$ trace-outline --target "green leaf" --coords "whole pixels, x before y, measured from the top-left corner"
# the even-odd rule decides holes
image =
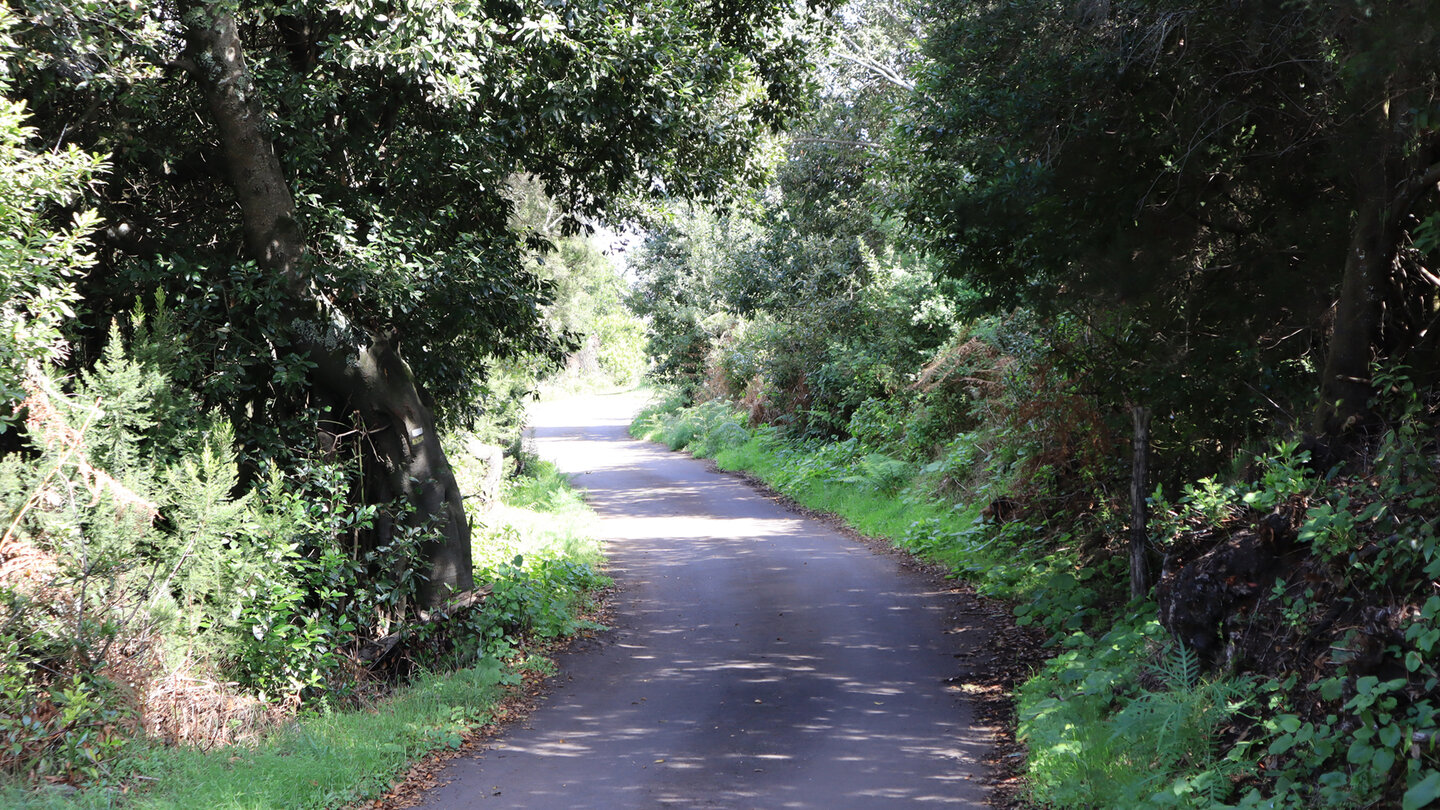
[[[1294,735],[1287,733],[1281,735],[1271,742],[1266,752],[1272,756],[1282,754],[1294,747],[1296,741]]]
[[[1406,791],[1402,799],[1402,810],[1417,810],[1429,805],[1440,797],[1440,771],[1431,770],[1421,781]]]
[[[1356,518],[1357,522],[1363,522],[1371,520],[1383,514],[1388,505],[1386,501],[1376,501],[1368,505]]]
[[[1382,744],[1390,749],[1396,748],[1400,743],[1403,736],[1403,731],[1399,726],[1393,725],[1388,725],[1379,729],[1379,738]]]
[[[1344,680],[1335,676],[1327,679],[1320,684],[1320,693],[1323,699],[1330,701],[1339,700],[1342,695]]]

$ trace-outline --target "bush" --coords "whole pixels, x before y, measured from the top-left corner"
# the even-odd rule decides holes
[[[75,213],[65,229],[54,228],[56,210],[73,206],[87,184],[106,167],[103,159],[68,144],[65,149],[30,149],[36,133],[26,125],[27,115],[24,103],[0,97],[0,213],[0,366],[0,434],[13,427],[19,418],[19,403],[27,396],[23,381],[69,353],[61,327],[76,317],[73,308],[79,297],[72,282],[92,265],[86,242],[100,224],[96,213],[88,210]],[[0,8],[0,49],[8,60],[17,46],[11,32],[16,21],[13,11]],[[9,70],[0,79],[0,93],[10,94]]]
[[[1032,796],[1036,801],[1058,807],[1133,808],[1145,806],[1207,807],[1227,798],[1247,765],[1216,750],[1219,726],[1248,705],[1255,690],[1251,680],[1203,676],[1198,655],[1183,647],[1163,643],[1164,632],[1157,622],[1132,619],[1121,622],[1098,639],[1079,632],[1066,639],[1063,651],[1021,688],[1019,695],[1019,736],[1029,747],[1028,767]]]
[[[665,443],[672,450],[688,449],[693,455],[703,458],[712,458],[724,450],[740,446],[750,439],[752,434],[744,424],[744,418],[733,406],[722,401],[713,400],[691,407],[684,407],[682,398],[673,395],[642,410],[632,423],[631,432],[635,436]]]
[[[161,421],[156,414],[185,410],[162,369],[135,357],[158,355],[137,344],[130,352],[116,329],[99,364],[65,391],[55,383],[32,378],[26,405],[31,454],[0,457],[0,651],[0,770],[13,777],[90,781],[105,778],[124,741],[145,730],[181,740],[205,725],[208,743],[226,743],[251,731],[220,720],[192,723],[200,708],[160,706],[170,698],[150,686],[177,678],[236,685],[244,696],[287,709],[343,702],[355,695],[365,677],[356,657],[364,643],[405,627],[418,617],[416,569],[427,538],[425,528],[398,529],[383,546],[369,543],[367,532],[381,517],[406,527],[403,511],[391,505],[352,506],[354,471],[334,460],[297,464],[288,475],[268,467],[250,487],[240,485],[235,439],[225,419],[192,412]],[[466,660],[484,652],[481,642],[518,632],[557,633],[573,626],[558,599],[598,582],[588,567],[571,569],[543,555],[523,571],[492,570],[503,595],[513,577],[522,591],[508,601],[530,611],[517,623],[492,615],[447,629],[443,638],[413,639],[408,668]],[[204,710],[225,713],[230,697],[219,696]],[[151,333],[137,328],[137,342]]]

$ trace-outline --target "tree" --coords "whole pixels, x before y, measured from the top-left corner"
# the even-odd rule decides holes
[[[1433,382],[1440,350],[1434,331],[1436,306],[1440,301],[1440,280],[1434,272],[1437,245],[1415,237],[1422,222],[1435,222],[1440,171],[1440,131],[1435,127],[1440,99],[1440,28],[1436,28],[1440,2],[1321,4],[1326,42],[1338,47],[1329,79],[1337,90],[1336,115],[1330,122],[1347,170],[1339,178],[1353,211],[1331,338],[1325,360],[1314,428],[1323,435],[1338,436],[1368,421],[1375,390],[1370,376],[1373,363],[1406,361]]]
[[[928,104],[908,138],[919,173],[910,213],[951,273],[969,280],[996,302],[1025,302],[1050,311],[1069,310],[1111,354],[1108,377],[1125,383],[1109,397],[1179,415],[1201,437],[1225,441],[1297,410],[1301,372],[1325,361],[1317,428],[1334,435],[1363,415],[1370,397],[1369,362],[1412,351],[1423,327],[1409,325],[1435,293],[1405,235],[1431,207],[1428,116],[1434,90],[1433,4],[1206,2],[1171,0],[1077,4],[1028,1],[938,6],[919,87]]]
[[[28,114],[24,104],[0,97],[0,434],[9,430],[17,416],[15,409],[24,396],[25,378],[42,374],[46,368],[63,359],[68,349],[60,327],[73,316],[77,295],[73,281],[91,262],[85,241],[98,222],[94,211],[77,211],[67,228],[53,228],[47,217],[55,208],[66,209],[105,166],[100,158],[74,147],[56,151],[32,149],[28,144],[35,132],[25,124]],[[7,65],[17,47],[10,33],[15,20],[6,8],[0,8],[0,50]],[[0,95],[9,95],[9,82],[0,75]]]
[[[520,171],[534,175],[563,207],[572,229],[585,217],[623,214],[642,194],[660,192],[721,196],[763,171],[753,147],[787,118],[802,83],[805,27],[779,2],[550,5],[525,2],[184,2],[129,6],[79,0],[23,2],[31,58],[19,73],[45,137],[111,153],[115,168],[96,202],[115,229],[101,253],[101,270],[82,288],[92,324],[160,288],[193,334],[188,368],[179,374],[243,428],[245,455],[286,460],[284,448],[320,426],[323,449],[368,457],[358,490],[368,502],[404,501],[410,521],[434,529],[427,600],[470,586],[468,528],[437,433],[444,424],[463,423],[478,404],[473,380],[496,358],[532,353],[560,356],[567,343],[541,320],[549,286],[525,269],[523,245],[509,229],[505,180]]]
[[[703,381],[710,349],[734,320],[727,304],[735,295],[730,283],[748,277],[758,235],[753,223],[742,215],[722,216],[699,206],[677,206],[666,221],[652,228],[631,262],[637,273],[637,282],[628,299],[629,308],[647,321],[647,353],[656,361],[651,374],[661,381],[678,384],[692,395]]]
[[[914,91],[902,74],[914,56],[914,16],[904,2],[869,0],[847,4],[839,14],[809,107],[795,121],[774,181],[752,205],[719,213],[689,208],[652,234],[635,262],[641,282],[635,306],[650,317],[651,346],[661,376],[694,384],[720,382],[729,394],[745,396],[755,415],[780,421],[796,433],[828,437],[846,432],[852,412],[867,399],[892,395],[927,350],[934,349],[951,332],[941,290],[929,283],[930,270],[924,258],[904,249],[907,242],[892,214],[894,198],[904,185],[903,166],[889,158],[891,121],[904,115]]]

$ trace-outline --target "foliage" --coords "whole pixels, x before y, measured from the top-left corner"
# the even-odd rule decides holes
[[[260,701],[287,709],[340,706],[372,688],[358,656],[367,642],[397,632],[403,637],[409,667],[464,666],[510,652],[521,635],[555,636],[577,631],[584,592],[601,586],[599,547],[583,533],[589,514],[553,471],[540,467],[544,483],[515,488],[525,506],[547,513],[502,512],[479,542],[481,560],[514,560],[485,568],[495,593],[483,606],[439,629],[418,622],[418,564],[427,538],[423,527],[395,531],[384,545],[367,546],[362,531],[378,519],[397,519],[389,506],[351,506],[351,473],[336,461],[317,459],[287,475],[272,466],[249,492],[239,486],[233,433],[224,419],[202,415],[162,422],[156,416],[182,397],[161,368],[136,357],[157,357],[149,329],[137,329],[131,343],[115,328],[102,361],[65,392],[51,383],[33,383],[26,403],[32,454],[0,457],[0,509],[6,529],[0,544],[0,734],[0,764],[7,777],[107,783],[123,776],[126,756],[144,726],[154,733],[175,734],[150,692],[155,682],[178,675],[230,682],[240,693],[221,702]],[[221,734],[250,734],[247,728],[228,728]]]
[[[1302,716],[1293,711],[1290,701],[1296,687],[1292,680],[1269,683],[1271,713],[1260,723],[1267,735],[1256,742],[1254,757],[1266,757],[1279,765],[1272,788],[1250,790],[1236,807],[1342,807],[1375,801],[1386,795],[1399,798],[1398,806],[1413,808],[1425,807],[1440,796],[1433,753],[1417,746],[1416,737],[1428,741],[1436,724],[1436,708],[1430,700],[1416,702],[1408,698],[1405,677],[1384,681],[1373,675],[1353,679],[1337,676],[1321,680],[1309,688],[1321,698],[1328,713]],[[1357,723],[1359,729],[1348,734],[1346,726]]]
[[[623,305],[628,289],[615,260],[603,251],[597,235],[588,233],[566,234],[564,214],[534,178],[520,175],[509,179],[509,196],[514,209],[509,228],[522,235],[532,255],[531,270],[553,284],[553,300],[544,313],[554,332],[577,339],[561,376],[598,377],[615,385],[628,386],[638,381],[645,368],[644,324]]]
[[[1428,28],[1431,5],[1319,2],[1298,4],[1130,2],[1068,4],[1039,0],[1004,4],[942,4],[933,9],[925,48],[930,59],[915,67],[918,113],[901,123],[900,145],[910,169],[906,211],[945,269],[995,301],[1076,314],[1104,347],[1096,356],[1114,397],[1157,407],[1176,416],[1176,447],[1257,438],[1271,419],[1294,423],[1317,404],[1310,372],[1325,367],[1319,429],[1336,436],[1363,420],[1370,357],[1424,356],[1432,366],[1433,340],[1420,324],[1435,290],[1422,279],[1431,260],[1409,237],[1435,207],[1426,185],[1435,169],[1435,138],[1428,128],[1437,76]],[[1341,300],[1331,332],[1330,305]]]
[[[725,402],[713,400],[682,410],[677,407],[682,398],[675,396],[643,411],[632,423],[631,435],[664,443],[673,450],[688,449],[692,455],[702,458],[712,458],[722,451],[741,445],[750,439],[752,434],[745,426],[743,417]]]
[[[24,102],[10,100],[11,84],[8,68],[18,47],[11,33],[16,22],[11,9],[0,9],[0,58],[6,68],[0,75],[0,145],[0,292],[0,378],[0,434],[14,426],[18,418],[18,404],[24,398],[23,379],[39,374],[69,353],[62,326],[75,316],[79,296],[74,283],[93,261],[86,240],[100,222],[95,211],[75,208],[82,191],[106,168],[103,160],[72,145],[54,151],[34,148],[35,129],[27,124],[29,113]],[[55,213],[68,210],[70,222],[64,228],[54,226]]]
[[[913,49],[914,10],[900,3],[850,3],[817,73],[820,83],[808,111],[796,120],[772,185],[748,206],[734,206],[720,212],[693,205],[675,208],[669,220],[652,229],[634,263],[639,281],[631,305],[648,318],[656,379],[684,386],[692,397],[744,399],[752,421],[770,421],[796,436],[815,438],[845,437],[849,415],[867,399],[889,397],[905,386],[910,369],[951,334],[952,301],[961,295],[952,285],[933,283],[929,258],[905,248],[906,238],[878,201],[894,198],[900,178],[888,172],[884,152],[888,122],[901,115],[907,90],[897,71]]]
[[[194,669],[222,674],[269,699],[296,702],[350,687],[340,647],[352,641],[358,628],[350,615],[357,589],[340,539],[373,517],[373,510],[353,512],[345,504],[343,477],[336,469],[317,468],[315,485],[329,484],[328,500],[303,481],[272,474],[262,503],[247,495],[236,498],[237,474],[230,426],[220,419],[192,419],[189,425],[159,425],[154,410],[169,382],[163,372],[129,357],[116,330],[101,365],[82,376],[72,395],[36,382],[27,400],[28,432],[37,456],[7,456],[2,463],[13,488],[6,488],[5,576],[0,582],[1,642],[8,646],[5,717],[33,724],[7,727],[6,770],[78,781],[106,775],[118,741],[135,733],[149,679],[165,672]],[[150,452],[171,440],[192,449],[165,465]],[[367,604],[357,610],[368,624],[387,618]]]
[[[410,363],[452,425],[475,413],[474,383],[496,359],[557,352],[564,344],[540,316],[556,289],[524,265],[527,253],[509,227],[508,179],[526,172],[558,206],[554,229],[572,231],[580,217],[627,211],[653,189],[699,197],[723,196],[765,172],[755,145],[788,116],[803,80],[806,11],[764,2],[726,5],[726,25],[712,26],[713,8],[682,4],[626,8],[592,3],[563,16],[535,3],[497,15],[473,5],[314,2],[246,5],[236,11],[258,95],[273,114],[273,135],[290,177],[324,291],[357,323],[403,334]],[[205,391],[209,404],[230,406],[237,392],[260,420],[289,408],[290,392],[272,389],[271,346],[283,357],[290,338],[269,316],[276,302],[264,278],[243,272],[232,255],[203,246],[232,244],[224,168],[203,120],[179,112],[194,103],[192,83],[161,80],[162,69],[185,64],[182,21],[166,6],[143,15],[86,3],[33,3],[18,9],[28,23],[17,85],[38,102],[36,123],[45,139],[112,154],[114,184],[99,189],[98,203],[117,231],[100,258],[106,272],[81,290],[88,301],[125,301],[164,288],[198,354],[219,360],[212,376],[247,382],[240,392]]]
[[[424,674],[385,700],[365,709],[309,713],[257,744],[204,750],[195,747],[149,748],[139,751],[127,764],[131,776],[140,778],[125,791],[101,787],[68,793],[0,785],[0,803],[21,810],[87,810],[114,807],[118,803],[141,810],[181,810],[194,807],[279,809],[340,807],[383,795],[413,762],[433,752],[456,749],[477,729],[494,720],[506,687],[519,682],[524,673],[524,664],[487,659],[468,669],[448,674]]]
[[[644,351],[645,335],[643,322],[626,312],[614,312],[599,316],[594,323],[592,343],[597,347],[597,364],[600,371],[619,386],[629,386],[639,383],[647,367],[648,359]]]
[[[1035,800],[1062,807],[1204,806],[1227,797],[1234,778],[1245,772],[1245,765],[1216,751],[1216,730],[1249,703],[1254,686],[1245,678],[1204,677],[1197,654],[1182,646],[1162,644],[1164,632],[1157,622],[1122,621],[1098,639],[1079,632],[1064,640],[1064,651],[1046,663],[1044,670],[1026,683],[1019,693],[1020,735],[1031,749],[1028,765]]]
[[[717,303],[727,297],[723,285],[750,272],[746,264],[756,236],[753,225],[740,216],[721,217],[700,207],[690,206],[670,212],[664,225],[649,232],[632,263],[639,278],[626,302],[631,310],[646,321],[647,352],[653,363],[650,375],[659,382],[679,385],[689,394],[694,394],[704,379],[709,351],[730,327],[733,319],[718,311]]]
[[[797,435],[836,436],[844,433],[849,414],[868,398],[890,396],[904,385],[906,370],[949,333],[947,293],[930,282],[912,257],[889,250],[879,255],[858,238],[843,249],[843,259],[826,257],[833,274],[846,274],[806,286],[795,277],[821,270],[783,266],[800,260],[780,252],[801,247],[796,235],[734,213],[722,218],[706,212],[693,212],[664,228],[651,233],[635,263],[640,280],[630,303],[648,319],[650,355],[657,360],[653,375],[659,380],[682,385],[693,397],[745,397],[753,418],[783,423]],[[783,209],[768,210],[764,216],[789,221]]]
[[[1440,602],[1432,593],[1440,557],[1431,523],[1435,477],[1429,441],[1414,429],[1428,407],[1403,370],[1376,371],[1386,401],[1376,402],[1377,411],[1394,415],[1364,468],[1315,472],[1307,450],[1285,441],[1253,463],[1254,481],[1226,484],[1212,478],[1187,487],[1173,505],[1157,492],[1153,502],[1162,521],[1160,539],[1173,549],[1262,520],[1295,549],[1277,567],[1274,584],[1242,623],[1225,624],[1226,644],[1241,652],[1240,663],[1265,677],[1264,700],[1253,708],[1249,736],[1229,757],[1252,768],[1263,762],[1265,779],[1250,779],[1232,800],[1240,807],[1345,807],[1377,803],[1418,808],[1436,799],[1436,761],[1428,746],[1416,743],[1432,739],[1437,701],[1432,655],[1439,634],[1434,621]]]
[[[1311,194],[1306,210],[1291,206],[1266,173],[1281,170],[1271,154],[1314,168],[1319,147],[1277,109],[1251,85],[1281,93],[1304,78],[1283,75],[1296,65],[1238,45],[1228,26],[1274,27],[1292,37],[1290,11],[1249,3],[1243,12],[1192,13],[1173,4],[1123,4],[1074,12],[1049,1],[936,10],[927,46],[933,58],[920,67],[920,112],[901,142],[914,162],[910,214],[946,269],[999,304],[1028,303],[1046,316],[1067,312],[1085,332],[1084,349],[1071,355],[1100,403],[1142,403],[1167,416],[1155,423],[1157,451],[1181,457],[1217,440],[1225,453],[1236,437],[1253,436],[1309,395],[1307,371],[1316,361],[1303,337],[1324,304],[1295,298],[1294,289],[1313,289],[1307,258],[1288,255],[1289,246],[1339,251],[1330,200]],[[1244,75],[1245,93],[1223,90]],[[1297,44],[1268,38],[1266,48]],[[1251,183],[1266,193],[1244,193]]]
[[[913,477],[912,466],[901,460],[878,453],[871,453],[860,456],[857,462],[855,474],[839,479],[844,482],[862,485],[881,493],[893,495]]]
[[[1395,610],[1404,617],[1392,631],[1367,628],[1346,633],[1336,640],[1324,676],[1308,685],[1308,697],[1294,681],[1279,682],[1271,715],[1263,724],[1271,736],[1265,753],[1280,760],[1271,801],[1281,805],[1340,806],[1388,797],[1406,807],[1423,807],[1440,796],[1434,747],[1416,742],[1433,740],[1440,723],[1433,657],[1440,606],[1440,598],[1430,594],[1440,569],[1440,548],[1431,521],[1436,480],[1428,443],[1414,428],[1424,406],[1402,368],[1375,375],[1385,382],[1380,409],[1399,416],[1382,437],[1368,476],[1338,477],[1313,485],[1297,536],[1326,567],[1329,581],[1387,607],[1369,607],[1364,610]],[[1378,632],[1386,641],[1373,659],[1360,653]]]

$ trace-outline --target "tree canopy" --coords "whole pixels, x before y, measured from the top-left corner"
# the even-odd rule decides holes
[[[463,424],[480,414],[479,380],[495,360],[529,354],[559,359],[571,344],[541,316],[552,289],[526,266],[525,241],[509,229],[508,179],[522,172],[536,178],[564,212],[565,231],[580,229],[585,218],[630,213],[650,194],[719,199],[764,172],[761,143],[795,111],[806,82],[806,41],[819,12],[772,2],[554,4],[518,2],[175,2],[131,4],[69,1],[21,3],[14,90],[29,103],[38,140],[109,155],[110,167],[90,200],[108,225],[96,268],[80,285],[79,358],[97,353],[112,318],[139,302],[152,307],[158,293],[184,344],[174,376],[239,426],[242,455],[252,466],[303,451],[314,425],[340,436],[358,424],[380,456],[366,490],[370,498],[404,497],[422,522],[442,513],[451,561],[435,585],[467,586],[465,532],[430,412],[444,424]]]
[[[938,5],[919,85],[924,103],[911,134],[918,179],[910,213],[948,269],[995,299],[1044,307],[1124,312],[1125,329],[1105,328],[1136,364],[1173,368],[1209,387],[1229,385],[1224,397],[1258,399],[1233,385],[1241,378],[1268,388],[1295,361],[1325,368],[1317,427],[1334,435],[1364,413],[1372,390],[1367,383],[1371,358],[1431,353],[1421,324],[1435,288],[1414,269],[1424,258],[1407,235],[1434,209],[1430,122],[1435,88],[1432,4],[1115,2],[1070,4],[1039,2]],[[1163,396],[1175,408],[1199,392],[1184,384],[1134,397]],[[1341,300],[1326,351],[1330,303]],[[1384,270],[1347,267],[1360,255]]]

